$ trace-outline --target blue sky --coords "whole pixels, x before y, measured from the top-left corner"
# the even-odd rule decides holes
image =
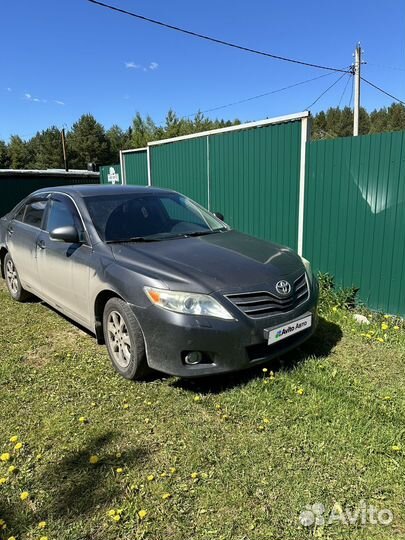
[[[82,0],[15,0],[2,5],[2,56],[0,60],[0,138],[7,140],[12,133],[26,138],[51,125],[70,127],[81,114],[89,112],[108,128],[115,123],[126,129],[137,110],[143,115],[150,114],[156,122],[163,122],[168,109],[173,108],[180,116],[226,104],[322,75],[322,71],[273,60],[209,43],[111,12]],[[405,9],[402,0],[369,0],[329,2],[325,1],[223,0],[186,1],[182,0],[103,0],[108,3],[199,32],[277,54],[337,67],[347,67],[351,62],[356,41],[361,41],[367,63],[363,68],[363,76],[405,100]],[[332,75],[297,88],[220,110],[207,115],[249,121],[305,110],[339,75]],[[362,104],[369,109],[391,104],[391,99],[362,84]],[[312,108],[312,112],[339,104],[346,80],[342,80]],[[349,103],[351,88],[349,83],[341,102],[342,106]]]

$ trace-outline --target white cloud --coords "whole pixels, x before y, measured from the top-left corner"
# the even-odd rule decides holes
[[[33,98],[32,101],[36,102],[40,102],[41,100],[38,98]]]
[[[139,69],[141,66],[139,64],[135,64],[135,63],[131,61],[129,62],[125,62],[125,67],[128,69]]]
[[[25,93],[24,95],[25,99],[30,100],[32,100],[32,95],[29,93]]]
[[[66,104],[62,101],[58,100],[54,100],[55,103],[59,105],[63,106]]]
[[[156,62],[151,62],[149,66],[149,69],[152,70],[156,70],[159,66],[160,65]]]

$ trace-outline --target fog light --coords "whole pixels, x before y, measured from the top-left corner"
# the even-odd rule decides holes
[[[203,360],[203,356],[201,352],[197,351],[193,351],[188,353],[187,353],[184,359],[185,363],[189,365],[193,365],[198,364]]]

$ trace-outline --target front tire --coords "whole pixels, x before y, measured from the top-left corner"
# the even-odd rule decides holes
[[[6,253],[4,260],[4,271],[6,283],[10,294],[13,299],[19,302],[23,302],[29,299],[32,295],[22,287],[17,270],[11,257],[9,253]]]
[[[112,364],[115,370],[127,379],[139,379],[144,377],[150,371],[147,364],[145,344],[141,328],[132,311],[126,302],[118,298],[112,298],[106,304],[103,316],[103,328],[105,341]]]

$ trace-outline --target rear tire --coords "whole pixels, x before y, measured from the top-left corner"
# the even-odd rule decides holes
[[[106,304],[103,315],[103,325],[104,337],[108,352],[114,369],[126,379],[139,379],[144,377],[151,371],[147,363],[145,345],[142,330],[135,316],[127,303],[118,298],[112,298]]]
[[[27,291],[22,287],[17,270],[11,257],[9,253],[6,253],[4,260],[4,273],[7,286],[10,294],[13,299],[19,302],[24,302],[32,297],[32,294]]]

